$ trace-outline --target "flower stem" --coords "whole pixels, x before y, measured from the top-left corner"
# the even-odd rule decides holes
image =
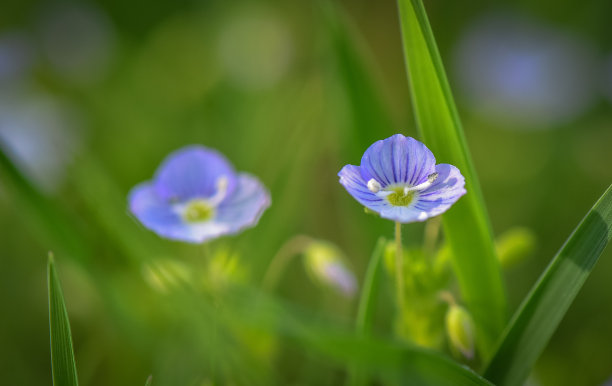
[[[424,244],[424,251],[427,256],[433,256],[435,251],[436,245],[437,240],[440,232],[441,221],[441,217],[437,216],[428,220],[425,225]]]
[[[396,278],[397,292],[398,310],[401,316],[403,314],[404,304],[404,293],[405,289],[404,278],[403,255],[402,243],[401,236],[401,222],[395,222],[395,231],[396,253],[396,260],[395,258],[396,266]]]
[[[273,290],[276,286],[283,272],[293,258],[303,252],[304,250],[312,241],[310,237],[301,235],[297,235],[288,241],[283,245],[272,259],[262,281],[262,288],[269,291]]]

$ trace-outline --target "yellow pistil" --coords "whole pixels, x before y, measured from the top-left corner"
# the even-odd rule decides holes
[[[386,197],[389,203],[394,206],[407,206],[411,204],[414,198],[414,191],[405,191],[404,187],[397,187],[392,189],[393,193],[390,194]]]
[[[183,213],[183,217],[186,222],[190,222],[194,223],[206,221],[210,219],[214,216],[214,208],[208,203],[204,200],[196,199],[189,202],[185,208]]]

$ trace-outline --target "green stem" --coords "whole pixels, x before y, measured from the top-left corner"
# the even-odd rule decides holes
[[[395,222],[395,231],[396,253],[395,266],[396,264],[396,278],[397,292],[398,310],[401,316],[403,315],[404,303],[404,292],[405,288],[404,279],[403,253],[401,235],[401,222]]]
[[[441,217],[440,216],[429,219],[425,225],[424,244],[424,249],[426,256],[431,257],[434,255],[437,241],[440,229],[441,221]]]
[[[266,272],[262,281],[262,288],[265,290],[272,291],[277,285],[281,275],[292,259],[297,255],[303,252],[304,250],[312,241],[310,237],[301,235],[297,235],[285,243],[271,260],[271,262]]]

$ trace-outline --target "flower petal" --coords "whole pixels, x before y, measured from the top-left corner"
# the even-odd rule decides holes
[[[232,194],[227,197],[217,208],[217,214],[215,221],[226,226],[229,233],[236,233],[245,228],[255,226],[263,213],[271,204],[270,196],[267,190],[256,177],[246,173],[239,173],[236,179],[236,187]]]
[[[157,171],[154,181],[154,186],[159,196],[165,200],[185,200],[198,197],[203,198],[212,197],[217,190],[217,182],[220,177],[226,177],[228,181],[228,189],[226,193],[230,194],[235,185],[235,173],[233,168],[223,155],[216,151],[202,146],[193,145],[171,153],[163,162]]]
[[[429,217],[427,212],[416,208],[415,204],[412,204],[408,206],[395,206],[389,205],[383,209],[380,213],[380,217],[403,223],[407,223],[420,221],[424,221]]]
[[[444,212],[462,196],[467,192],[464,187],[465,181],[459,170],[455,166],[447,164],[436,165],[436,170],[439,174],[437,179],[430,187],[419,194],[415,207],[416,209],[427,212],[428,217],[436,216]]]
[[[410,137],[406,137],[400,134],[396,134],[386,139],[377,141],[366,150],[361,161],[361,173],[363,180],[367,181],[372,178],[376,179],[383,187],[393,184],[406,183],[415,186],[425,181],[428,175],[435,171],[435,158],[429,149],[422,143]]]
[[[144,226],[161,236],[170,239],[194,243],[200,243],[206,240],[217,237],[228,232],[228,228],[226,225],[217,223],[212,221],[200,224],[189,224],[184,222],[172,205],[158,195],[154,186],[150,183],[143,183],[133,188],[130,193],[128,198],[130,210]]]
[[[374,211],[379,212],[384,208],[390,206],[387,202],[370,191],[367,186],[366,183],[362,177],[361,168],[353,165],[345,165],[338,174],[340,178],[339,182],[343,185],[348,192],[361,204]]]

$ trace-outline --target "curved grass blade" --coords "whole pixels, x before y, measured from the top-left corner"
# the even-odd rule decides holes
[[[519,385],[526,379],[533,365],[545,347],[612,236],[612,184],[588,213],[559,251],[531,291],[511,321],[496,352],[485,371],[486,378],[499,385]]]
[[[378,240],[369,262],[359,302],[356,324],[356,332],[358,336],[368,336],[371,332],[379,289],[382,258],[386,243],[385,239],[381,237]],[[350,384],[354,386],[365,384],[365,375],[361,369],[357,367],[353,367],[350,372]]]
[[[67,312],[59,279],[55,267],[53,255],[50,252],[48,260],[48,283],[50,338],[53,386],[78,386],[78,381],[70,328]]]
[[[33,226],[38,235],[46,245],[51,245],[54,250],[58,249],[74,258],[83,259],[92,255],[87,252],[89,246],[84,242],[85,235],[66,211],[62,210],[58,205],[41,192],[26,178],[13,161],[14,157],[9,148],[0,137],[0,176],[8,189],[11,199],[22,213],[28,224]]]
[[[358,312],[356,326],[357,333],[364,336],[369,335],[371,332],[376,304],[376,300],[378,295],[379,289],[381,266],[382,258],[386,243],[385,239],[381,237],[378,240],[369,262],[358,307]]]
[[[496,256],[492,234],[480,188],[467,146],[439,53],[421,0],[398,0],[405,58],[417,123],[423,140],[436,156],[438,162],[446,162],[457,166],[465,177],[467,194],[453,208],[443,215],[444,232],[453,250],[453,266],[457,275],[463,298],[474,317],[477,330],[477,341],[481,354],[487,359],[506,322],[506,298],[499,263]]]

